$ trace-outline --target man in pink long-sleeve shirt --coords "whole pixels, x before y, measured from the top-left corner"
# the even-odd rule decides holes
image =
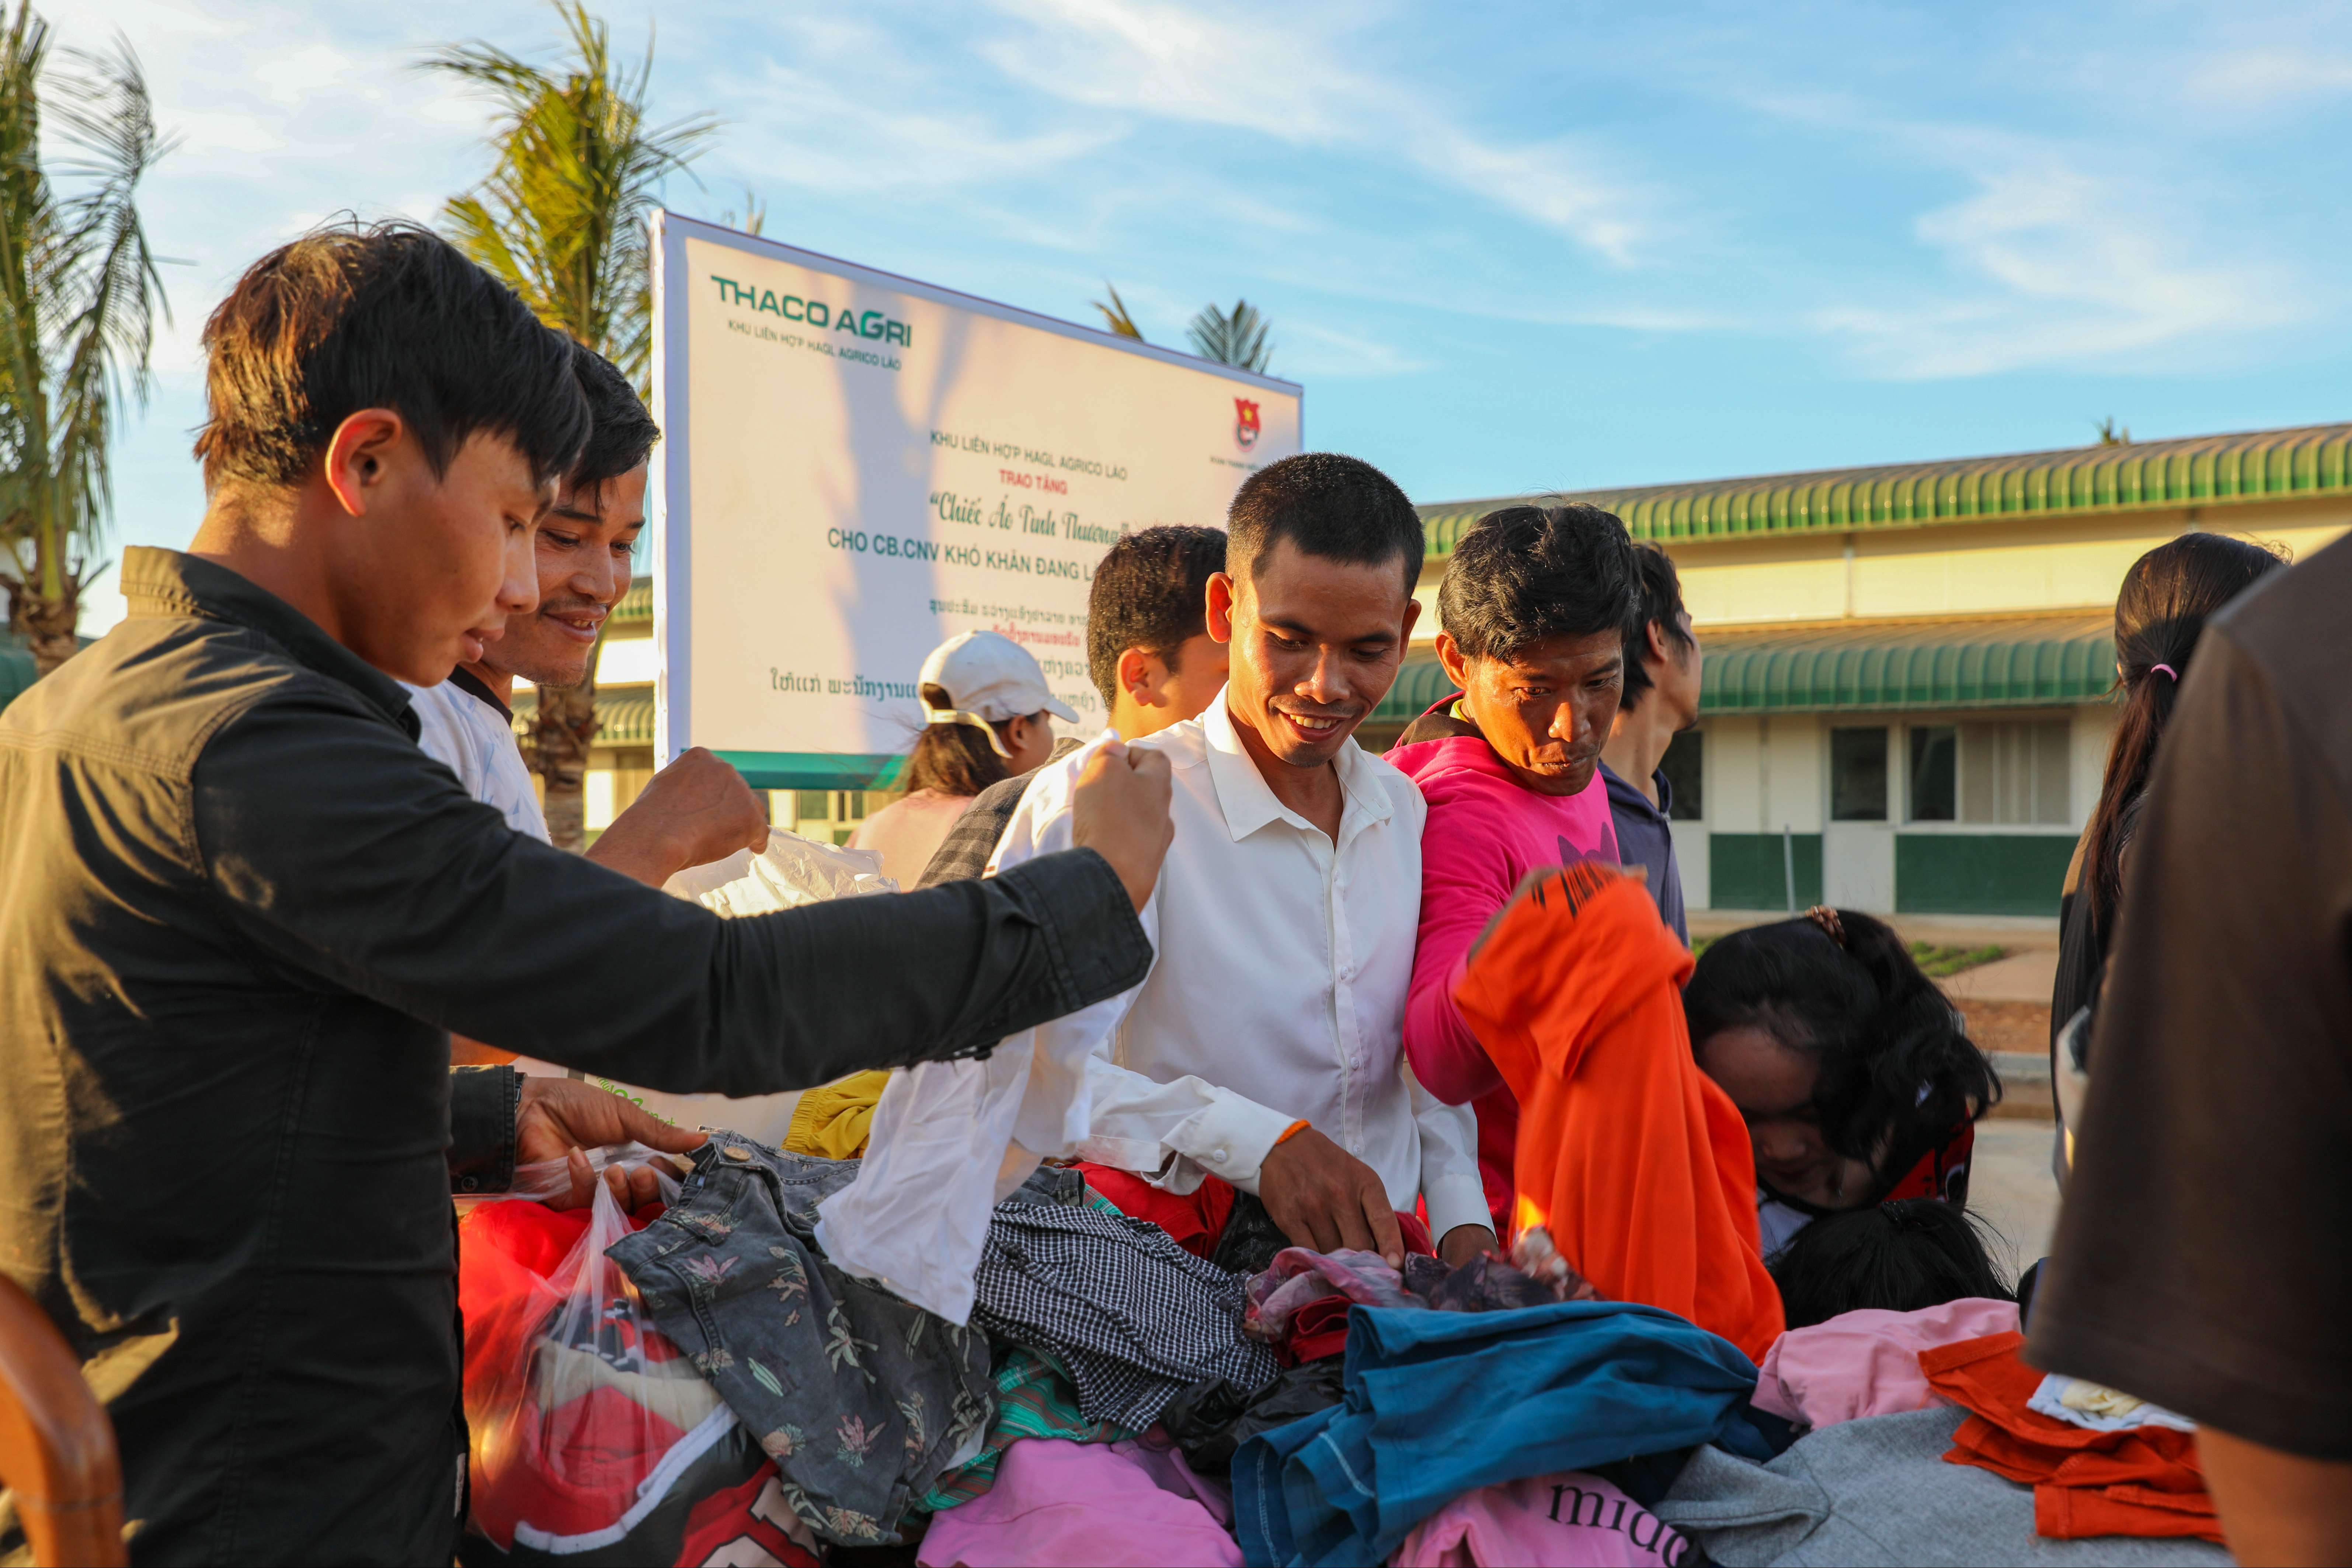
[[[1476,1104],[1481,1175],[1500,1237],[1510,1216],[1518,1106],[1456,1010],[1453,996],[1470,946],[1529,870],[1589,858],[1615,862],[1621,858],[1598,761],[1620,702],[1628,640],[1638,635],[1639,582],[1632,543],[1621,520],[1594,507],[1512,507],[1484,516],[1460,542],[1440,593],[1439,658],[1460,692],[1420,719],[1387,759],[1416,781],[1428,805],[1418,943],[1403,1028],[1404,1048],[1417,1079],[1441,1100]]]

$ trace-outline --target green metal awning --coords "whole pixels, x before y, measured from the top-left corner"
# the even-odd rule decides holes
[[[1477,518],[1502,506],[1581,501],[1614,511],[1636,538],[1667,542],[1867,531],[2305,498],[2352,496],[2352,425],[2341,424],[2035,453],[1669,485],[1442,503],[1422,507],[1429,560],[1448,559],[1462,534]]]
[[[1973,709],[2074,705],[2102,699],[2115,681],[2112,615],[2097,612],[2070,616],[1896,623],[1843,622],[1822,626],[1755,631],[1700,631],[1706,659],[1702,696],[1702,714]]]
[[[630,686],[601,689],[597,696],[596,711],[600,725],[593,744],[607,746],[651,746],[654,742],[654,693],[651,686]],[[537,691],[522,689],[514,695],[515,727],[519,735],[526,732],[537,710]]]
[[[1375,724],[1409,723],[1443,697],[1455,690],[1433,652],[1423,650],[1409,655],[1389,693],[1364,722]]]
[[[630,587],[614,606],[608,621],[614,628],[644,626],[650,627],[654,615],[654,584],[651,577],[640,575],[634,579]]]
[[[2115,680],[2112,616],[2093,611],[2070,615],[1939,621],[1851,621],[1751,630],[1699,628],[1705,657],[1702,715],[1840,711],[1913,711],[2068,706],[2103,700]],[[1407,723],[1453,689],[1431,651],[1414,653],[1368,723]]]

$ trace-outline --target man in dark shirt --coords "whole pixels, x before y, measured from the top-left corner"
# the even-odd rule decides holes
[[[2250,590],[2206,626],[2147,790],[2091,1048],[2091,1072],[2059,1229],[2028,1320],[2033,1362],[2151,1400],[2198,1421],[2202,1468],[2233,1552],[2246,1563],[2340,1563],[2352,1560],[2352,1193],[2344,1172],[2352,1140],[2352,543],[2339,542]]]
[[[1105,553],[1090,587],[1087,618],[1089,673],[1107,707],[1110,727],[1126,742],[1153,734],[1202,713],[1226,682],[1229,648],[1208,636],[1205,609],[1208,580],[1223,568],[1226,536],[1223,530],[1192,525],[1160,525],[1126,536]],[[980,794],[953,824],[918,882],[919,888],[982,875],[1035,772],[1032,770],[992,784]],[[1083,742],[1068,736],[1056,742],[1048,762],[1060,760]]]
[[[1703,657],[1680,595],[1678,577],[1670,557],[1653,543],[1633,546],[1640,581],[1642,631],[1626,650],[1624,689],[1601,764],[1622,862],[1646,868],[1648,889],[1665,923],[1687,942],[1686,915],[1671,829],[1672,789],[1659,765],[1675,734],[1696,723],[1702,687]]]
[[[191,552],[125,552],[126,622],[0,713],[0,1261],[75,1344],[119,1436],[133,1555],[139,1562],[449,1562],[457,1541],[467,1466],[449,1187],[452,1128],[492,1160],[477,1188],[498,1185],[498,1135],[519,1121],[507,1070],[466,1074],[453,1107],[447,1030],[606,1077],[675,1091],[777,1092],[870,1068],[971,1052],[1139,982],[1151,957],[1138,919],[1168,839],[1166,770],[1114,753],[1090,775],[1075,850],[988,881],[730,921],[514,832],[420,749],[402,679],[436,681],[536,595],[531,531],[588,429],[569,346],[503,288],[429,232],[397,226],[314,234],[252,268],[207,324],[206,513]]]

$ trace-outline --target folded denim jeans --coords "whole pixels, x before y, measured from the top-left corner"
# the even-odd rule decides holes
[[[812,1243],[817,1202],[854,1180],[857,1164],[782,1152],[731,1132],[718,1131],[698,1152],[679,1200],[652,1225],[615,1244],[606,1254],[633,1279],[659,1328],[685,1351],[777,1465],[783,1500],[820,1536],[848,1545],[892,1542],[900,1517],[946,1472],[977,1454],[995,1410],[989,1341],[980,1330],[958,1327],[832,1266]]]

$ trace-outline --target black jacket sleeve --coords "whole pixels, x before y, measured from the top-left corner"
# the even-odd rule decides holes
[[[966,1053],[1129,988],[1147,973],[1151,950],[1117,875],[1091,850],[1045,858],[1006,877],[730,921],[513,831],[396,729],[320,684],[274,693],[223,725],[207,742],[194,772],[192,857],[241,932],[300,973],[505,1049],[658,1089],[747,1095],[810,1087],[854,1071]]]
[[[515,1163],[516,1127],[522,1076],[512,1067],[459,1067],[451,1068],[449,1082],[450,1145],[446,1156],[453,1194],[504,1192],[512,1184]]]

